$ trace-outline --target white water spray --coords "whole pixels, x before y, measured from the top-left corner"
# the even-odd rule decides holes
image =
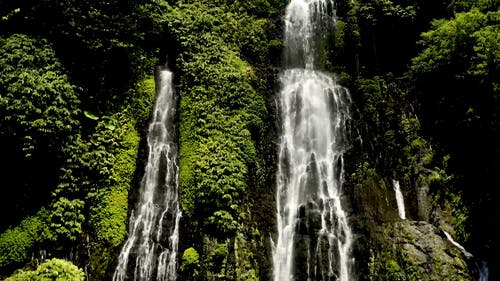
[[[406,219],[405,211],[404,198],[401,191],[399,181],[393,180],[393,188],[395,192],[395,194],[397,205],[399,217],[404,220]]]
[[[452,237],[448,232],[444,231],[443,231],[448,240],[455,246],[460,249],[463,254],[469,258],[474,256],[469,252],[461,245],[452,238]]]
[[[318,58],[317,49],[322,38],[322,34],[330,29],[335,22],[334,2],[326,0],[292,0],[287,7],[285,21],[285,70],[280,74],[281,90],[279,96],[282,128],[279,152],[279,162],[277,176],[277,220],[278,236],[273,248],[274,281],[310,280],[333,280],[344,281],[353,280],[352,271],[353,258],[351,256],[353,238],[342,203],[342,186],[344,182],[344,154],[347,148],[347,123],[351,117],[349,108],[351,101],[348,91],[342,87],[329,75],[316,69]]]
[[[176,265],[179,234],[179,222],[181,215],[178,200],[178,180],[177,147],[175,143],[174,124],[176,100],[172,85],[172,73],[166,69],[160,69],[157,75],[157,97],[151,122],[148,129],[147,141],[149,150],[147,163],[141,184],[140,199],[130,218],[128,238],[123,247],[118,260],[118,265],[113,276],[113,281],[131,280],[138,281],[156,280],[161,281],[176,281]]]

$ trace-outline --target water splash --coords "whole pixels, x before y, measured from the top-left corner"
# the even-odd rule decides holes
[[[178,180],[177,147],[175,143],[174,124],[176,100],[172,85],[172,73],[166,69],[160,69],[157,74],[157,99],[155,104],[151,123],[149,125],[147,138],[148,148],[148,159],[143,178],[141,182],[140,199],[130,218],[129,227],[129,234],[118,259],[118,265],[113,276],[113,281],[132,280],[142,281],[151,280],[171,281],[176,280],[176,266],[179,231],[179,222],[181,215],[178,200]]]

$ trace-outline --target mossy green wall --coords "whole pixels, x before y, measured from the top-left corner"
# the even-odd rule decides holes
[[[248,61],[244,59],[248,46],[261,51],[253,56],[253,60],[261,60],[266,57],[269,47],[267,37],[268,21],[250,16],[243,12],[235,12],[229,7],[220,7],[199,2],[191,4],[182,4],[172,10],[168,22],[179,52],[175,64],[180,101],[179,109],[180,157],[180,199],[183,212],[184,233],[193,239],[184,239],[185,247],[194,247],[200,254],[202,278],[209,280],[258,280],[258,267],[252,253],[258,246],[252,247],[247,234],[253,219],[249,211],[251,207],[246,195],[257,185],[253,182],[256,170],[263,169],[256,141],[263,139],[266,128],[264,121],[268,114],[262,85],[268,83],[259,76],[258,69]],[[259,241],[258,247],[265,246]]]

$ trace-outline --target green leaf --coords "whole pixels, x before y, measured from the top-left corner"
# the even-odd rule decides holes
[[[93,120],[98,120],[99,118],[99,117],[91,112],[85,110],[84,113],[85,117],[86,117]]]

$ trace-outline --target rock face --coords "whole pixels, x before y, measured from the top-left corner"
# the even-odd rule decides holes
[[[451,280],[455,281],[474,280],[475,275],[472,258],[464,255],[461,250],[451,243],[445,235],[443,230],[453,230],[444,217],[450,214],[442,212],[440,206],[432,206],[432,201],[429,193],[424,194],[413,202],[407,205],[410,215],[408,220],[401,220],[397,213],[397,206],[394,193],[388,181],[377,174],[374,170],[366,169],[362,175],[356,175],[361,180],[353,187],[352,198],[352,213],[351,220],[354,226],[354,232],[358,235],[355,250],[357,269],[359,280],[383,281],[390,280]],[[422,217],[437,217],[441,219],[429,219],[425,222]],[[426,201],[425,207],[418,202]],[[428,215],[421,217],[422,211]]]
[[[426,222],[420,221],[405,221],[396,222],[384,224],[376,228],[374,246],[378,249],[376,253],[372,254],[370,263],[369,263],[372,280],[390,280],[386,277],[404,276],[403,280],[473,280],[472,276],[467,264],[467,257],[445,237],[444,233],[434,226]]]

